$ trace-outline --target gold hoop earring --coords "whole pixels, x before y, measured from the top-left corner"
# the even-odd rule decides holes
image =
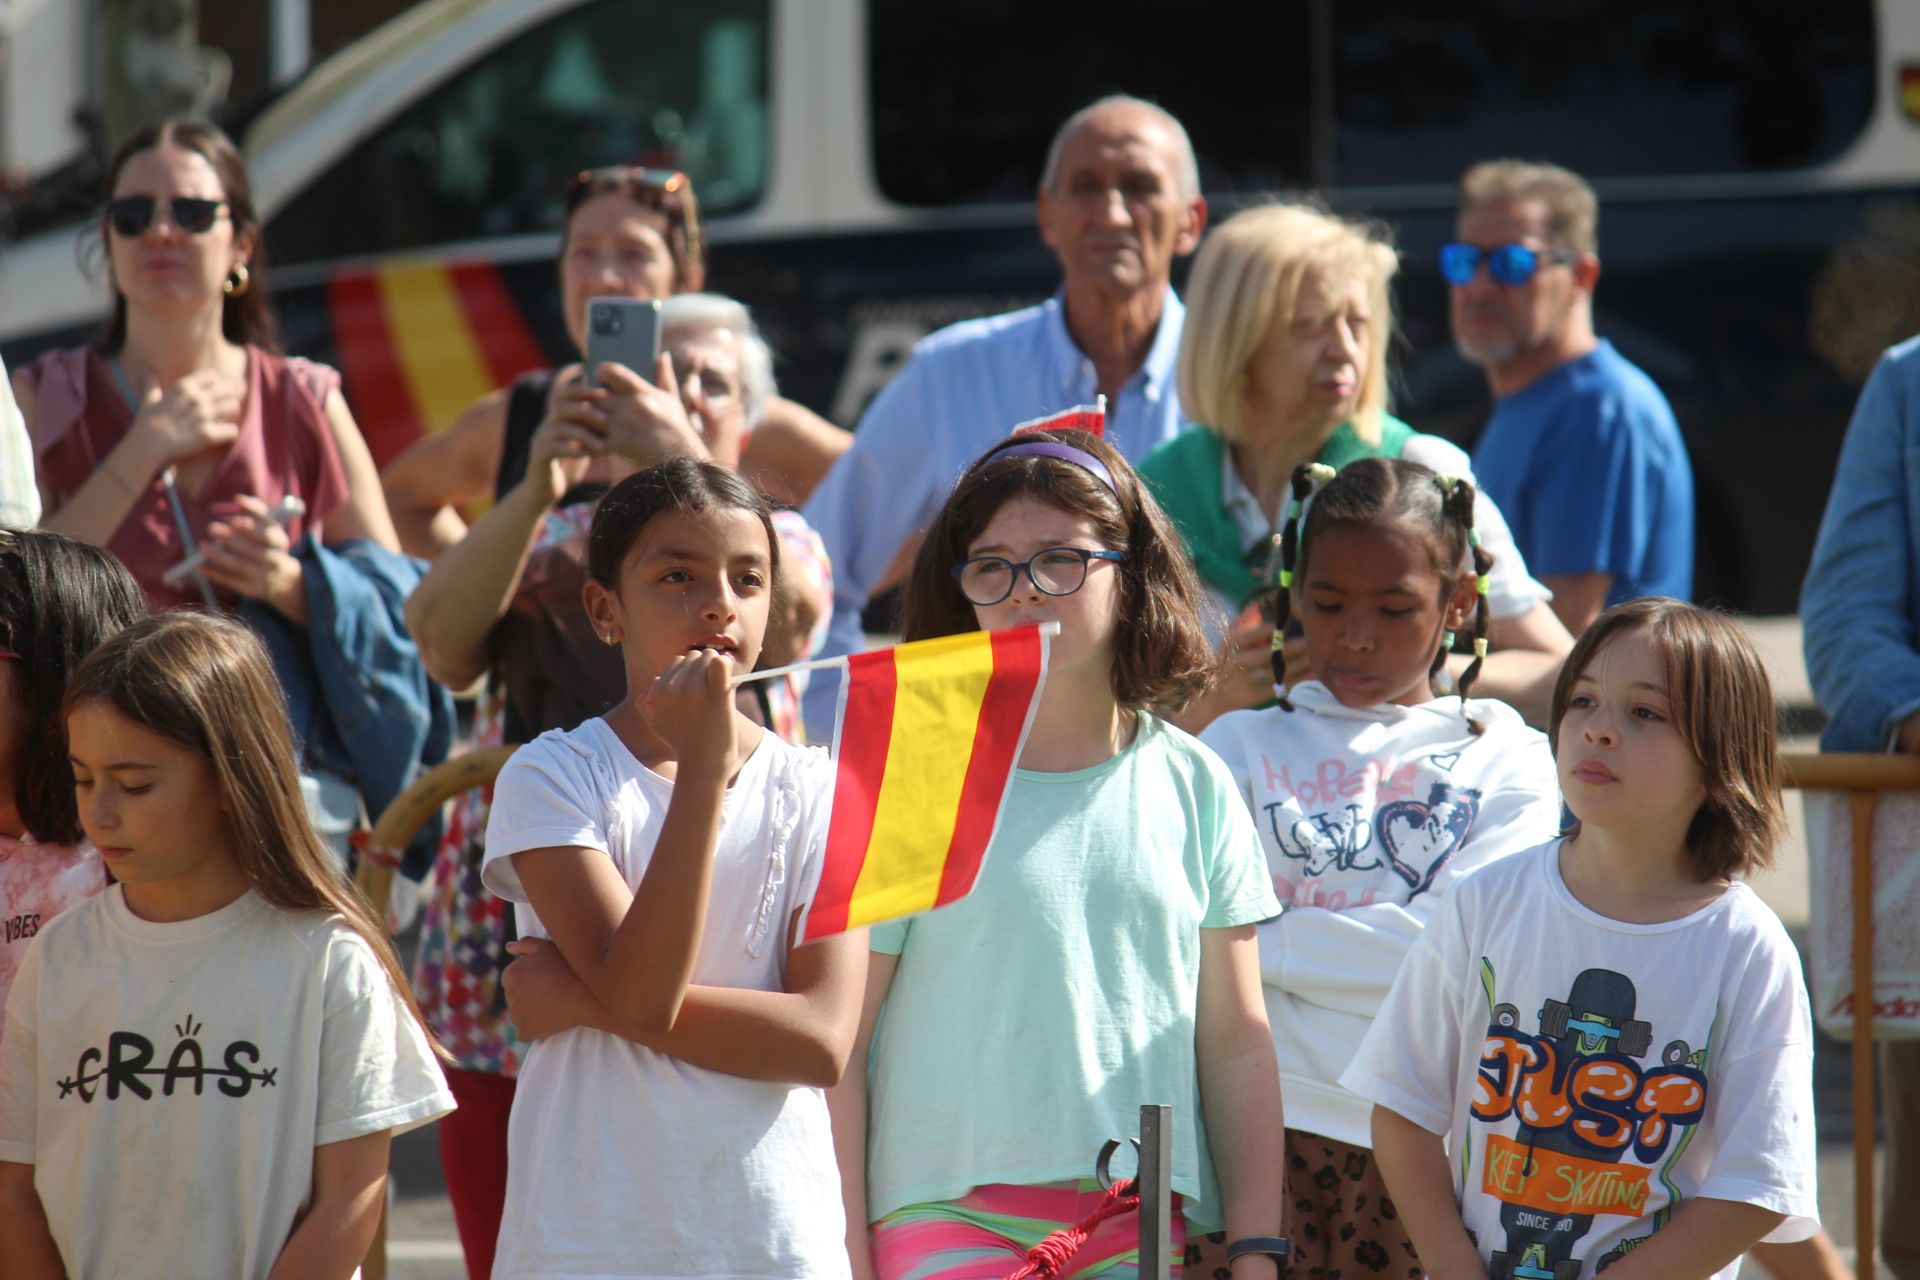
[[[250,287],[250,275],[245,263],[237,263],[223,284],[223,291],[227,296],[238,297],[245,295]]]

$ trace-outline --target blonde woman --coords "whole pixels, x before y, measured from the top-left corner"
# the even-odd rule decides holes
[[[1182,533],[1209,592],[1234,622],[1222,648],[1226,670],[1218,689],[1178,718],[1193,732],[1226,711],[1271,700],[1271,592],[1277,588],[1275,547],[1285,519],[1290,477],[1300,463],[1317,461],[1337,468],[1361,457],[1402,457],[1446,474],[1471,478],[1468,455],[1444,439],[1419,433],[1388,411],[1387,353],[1393,336],[1392,282],[1399,260],[1381,228],[1301,204],[1273,204],[1242,211],[1218,227],[1201,247],[1188,285],[1186,322],[1177,366],[1181,404],[1198,424],[1155,450],[1139,468]],[[1474,513],[1484,546],[1494,556],[1490,589],[1492,654],[1479,677],[1481,694],[1509,700],[1534,719],[1542,713],[1551,678],[1572,642],[1547,603],[1549,593],[1530,577],[1498,510],[1481,494]],[[1311,677],[1303,646],[1289,640],[1289,679]]]

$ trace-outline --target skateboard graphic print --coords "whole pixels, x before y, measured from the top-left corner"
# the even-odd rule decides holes
[[[1537,1032],[1522,1031],[1519,1008],[1497,1000],[1492,964],[1483,956],[1480,969],[1491,1015],[1481,1052],[1470,1119],[1490,1125],[1518,1121],[1513,1137],[1471,1123],[1462,1159],[1472,1177],[1474,1136],[1480,1136],[1478,1187],[1499,1202],[1503,1239],[1491,1248],[1491,1280],[1578,1280],[1588,1260],[1580,1248],[1598,1216],[1647,1217],[1656,1181],[1667,1193],[1647,1232],[1660,1228],[1678,1206],[1680,1195],[1668,1177],[1704,1113],[1707,1096],[1706,1052],[1674,1039],[1654,1052],[1654,1027],[1636,1017],[1637,994],[1631,979],[1607,969],[1588,969],[1577,975],[1564,999],[1545,999],[1537,1012]],[[1645,1239],[1644,1235],[1620,1243],[1592,1261],[1593,1274],[1605,1270]]]

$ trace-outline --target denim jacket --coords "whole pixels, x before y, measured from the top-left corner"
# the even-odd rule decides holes
[[[247,601],[242,612],[264,639],[287,697],[290,718],[307,766],[327,769],[352,780],[375,819],[424,769],[445,760],[453,743],[454,711],[451,694],[428,676],[403,619],[404,602],[423,574],[419,562],[361,538],[326,547],[309,535],[292,551],[303,564],[309,619],[305,629],[257,602]],[[429,867],[441,824],[430,821],[407,849],[401,869],[414,878],[422,878]]]
[[[1849,426],[1800,602],[1806,660],[1815,695],[1831,718],[1820,742],[1825,751],[1884,751],[1901,723],[1920,708],[1920,336],[1884,352],[1864,388]]]

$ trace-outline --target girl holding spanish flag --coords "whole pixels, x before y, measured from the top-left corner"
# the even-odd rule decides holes
[[[1262,999],[1254,925],[1279,913],[1248,812],[1219,760],[1152,712],[1181,705],[1210,683],[1215,662],[1199,617],[1203,591],[1164,515],[1115,449],[1086,432],[1041,430],[1013,436],[968,469],[929,529],[906,586],[906,639],[1058,622],[1044,690],[979,881],[970,896],[931,913],[870,928],[867,990],[850,1072],[831,1093],[856,1276],[957,1278],[1007,1274],[1042,1237],[1085,1216],[1101,1197],[1087,1176],[1104,1139],[1136,1130],[1140,1104],[1171,1103],[1175,1109],[1172,1184],[1186,1221],[1207,1230],[1227,1228],[1236,1280],[1274,1278],[1286,1246],[1278,1237],[1283,1170],[1272,1136],[1283,1128],[1278,1076]],[[1133,1276],[1140,1269],[1133,1219],[1104,1222],[1074,1258],[1074,1275]]]
[[[589,536],[585,612],[602,642],[620,647],[628,694],[611,712],[541,736],[515,753],[495,783],[482,875],[487,888],[517,905],[521,940],[506,981],[540,982],[541,999],[513,997],[515,1018],[528,1041],[509,1124],[507,1189],[493,1272],[497,1276],[712,1276],[834,1280],[847,1275],[838,1180],[823,1089],[841,1077],[856,1031],[865,955],[857,933],[796,946],[794,928],[820,868],[830,780],[824,753],[787,744],[738,711],[730,681],[753,667],[763,645],[780,567],[780,545],[766,501],[732,469],[680,457],[628,476],[600,501]]]

